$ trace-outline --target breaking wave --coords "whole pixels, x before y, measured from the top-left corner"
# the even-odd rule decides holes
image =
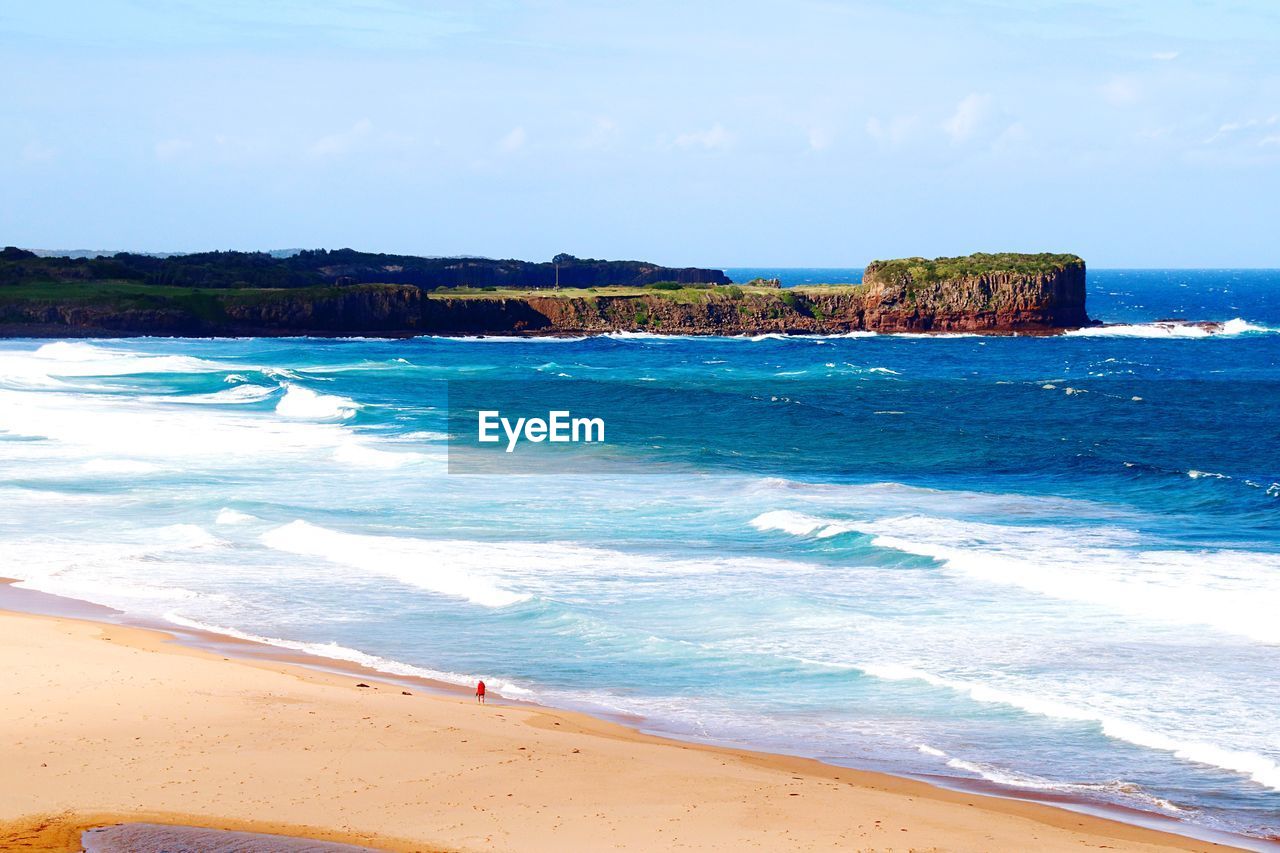
[[[975,701],[1008,706],[1031,714],[1058,719],[1096,724],[1105,736],[1143,747],[1168,752],[1183,760],[1214,767],[1247,776],[1255,782],[1271,789],[1280,791],[1280,764],[1265,756],[1247,750],[1238,750],[1191,738],[1184,738],[1159,732],[1109,714],[1073,705],[1066,702],[940,676],[911,667],[893,664],[866,664],[858,666],[862,671],[875,678],[892,681],[918,681],[964,694]]]
[[[426,668],[370,654],[332,642],[324,643],[305,642],[259,635],[231,628],[212,625],[170,612],[162,617],[172,624],[189,629],[298,652],[315,657],[356,664],[365,668],[390,675],[417,678],[461,686],[475,685],[477,677],[472,675]],[[533,691],[505,680],[491,680],[485,685],[497,694],[509,697],[527,699],[533,695]]]
[[[289,383],[285,383],[286,392],[275,408],[278,415],[289,418],[311,420],[344,420],[353,417],[361,406],[351,399],[335,395],[320,394],[304,387]]]
[[[470,566],[450,557],[459,557],[458,543],[399,537],[347,533],[316,526],[300,519],[262,534],[261,540],[268,548],[302,556],[317,557],[376,575],[386,576],[431,592],[457,597],[485,607],[503,607],[526,600],[530,596],[502,588],[483,571],[482,560],[470,560]]]
[[[1209,326],[1190,323],[1157,321],[1148,323],[1108,325],[1070,330],[1063,335],[1075,337],[1115,337],[1169,339],[1201,339],[1215,337],[1233,337],[1248,334],[1265,334],[1280,331],[1269,327],[1253,324],[1238,317],[1218,325],[1214,324]]]
[[[1081,529],[997,525],[912,514],[865,522],[811,516],[786,509],[759,514],[749,524],[759,530],[777,530],[798,536],[829,537],[851,532],[872,536],[872,546],[933,558],[947,569],[977,581],[1014,586],[1033,593],[1093,605],[1158,622],[1201,625],[1269,644],[1280,644],[1280,623],[1273,615],[1280,611],[1280,555],[1254,551],[1222,550],[1191,551],[1142,549],[1133,532],[1101,527]]]

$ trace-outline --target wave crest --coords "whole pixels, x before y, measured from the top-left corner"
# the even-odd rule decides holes
[[[1209,324],[1205,325],[1181,322],[1161,321],[1142,323],[1108,325],[1075,329],[1065,332],[1064,336],[1079,337],[1113,337],[1171,339],[1204,339],[1214,337],[1233,337],[1249,334],[1263,334],[1274,333],[1280,330],[1251,323],[1241,318],[1235,318],[1219,324]]]
[[[361,407],[359,403],[345,397],[321,394],[299,385],[285,383],[286,392],[276,407],[276,413],[284,417],[309,420],[345,420],[353,417]]]

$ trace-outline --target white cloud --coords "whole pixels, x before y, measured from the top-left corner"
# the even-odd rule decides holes
[[[986,118],[990,111],[991,97],[984,94],[972,93],[961,100],[952,116],[944,123],[943,128],[954,143],[961,143],[972,137]]]
[[[517,126],[510,131],[499,141],[498,146],[500,150],[506,153],[513,153],[523,148],[527,140],[527,135],[525,129],[521,126]]]
[[[991,146],[997,151],[1006,152],[1019,148],[1028,140],[1029,136],[1027,129],[1021,122],[1013,122],[1004,129],[995,139]]]
[[[1160,51],[1152,54],[1151,59],[1164,62],[1176,60],[1179,56],[1178,51]]]
[[[874,139],[884,145],[896,146],[905,142],[914,134],[919,122],[915,116],[896,116],[884,121],[874,116],[868,119],[866,125],[866,132]]]
[[[808,135],[808,144],[811,151],[820,151],[825,150],[831,146],[834,140],[832,133],[824,128],[814,127],[809,130]]]
[[[615,122],[607,117],[599,117],[595,121],[591,130],[579,141],[578,146],[584,149],[598,149],[605,148],[612,144],[619,136],[619,130]]]
[[[725,148],[733,142],[733,136],[720,124],[718,123],[708,129],[683,133],[676,136],[673,144],[677,147],[684,148],[700,147],[708,150]]]
[[[373,130],[373,123],[367,118],[362,118],[353,124],[351,128],[320,138],[309,147],[308,153],[316,157],[328,157],[337,156],[347,153],[370,137]]]
[[[1261,128],[1269,128],[1280,124],[1280,114],[1262,118],[1255,118],[1225,123],[1219,126],[1216,132],[1205,140],[1206,144],[1215,142],[1234,135],[1240,132]]]
[[[1116,76],[1100,87],[1100,91],[1104,98],[1110,103],[1117,106],[1126,106],[1137,102],[1141,96],[1141,89],[1137,82],[1130,77]]]

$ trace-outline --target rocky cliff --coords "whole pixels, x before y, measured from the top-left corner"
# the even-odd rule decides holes
[[[423,334],[587,334],[617,331],[731,335],[764,333],[917,332],[1042,333],[1086,325],[1084,263],[1074,256],[973,256],[969,258],[877,262],[868,267],[862,285],[795,288],[702,286],[535,292],[510,295],[480,291],[426,290],[413,285],[373,284],[285,289],[167,290],[164,296],[131,291],[101,297],[89,290],[74,299],[49,296],[14,299],[0,286],[0,330],[10,334],[116,334],[239,335],[338,334],[408,335]]]

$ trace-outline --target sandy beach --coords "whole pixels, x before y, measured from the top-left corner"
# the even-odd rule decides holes
[[[948,791],[920,782],[785,757],[679,743],[567,711],[501,704],[478,706],[470,698],[408,689],[403,685],[311,669],[289,663],[237,658],[180,644],[162,632],[69,618],[2,611],[0,615],[0,655],[7,686],[0,697],[0,845],[6,849],[77,850],[82,829],[129,820],[285,834],[392,850],[841,849],[868,850],[1204,850],[1228,848],[1039,804]]]

